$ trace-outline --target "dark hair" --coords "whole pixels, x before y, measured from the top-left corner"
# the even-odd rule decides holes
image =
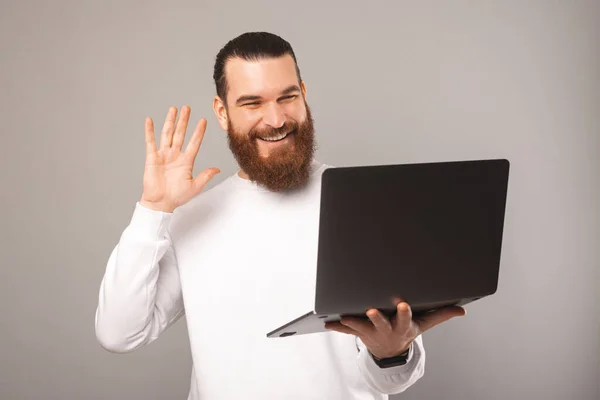
[[[219,52],[216,57],[213,76],[217,94],[227,107],[226,96],[228,88],[225,72],[225,65],[227,61],[233,58],[240,58],[247,61],[256,61],[267,58],[274,58],[289,54],[294,59],[299,85],[301,81],[300,72],[295,54],[290,43],[279,36],[268,32],[247,32],[229,41]]]

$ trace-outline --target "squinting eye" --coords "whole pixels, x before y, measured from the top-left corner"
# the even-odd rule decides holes
[[[283,100],[287,100],[294,99],[298,96],[296,95],[289,95],[291,96],[287,96],[280,98]]]

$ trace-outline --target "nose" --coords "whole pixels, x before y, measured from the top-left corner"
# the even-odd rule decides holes
[[[276,104],[270,104],[266,107],[265,112],[263,116],[263,121],[268,125],[275,129],[279,128],[283,126],[285,122],[285,114],[282,108],[279,104],[275,103]]]

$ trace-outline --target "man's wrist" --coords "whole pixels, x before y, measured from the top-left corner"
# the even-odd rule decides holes
[[[384,359],[393,358],[403,356],[408,356],[409,353],[412,345],[412,341],[411,343],[408,347],[400,352],[393,355],[388,356],[384,357],[378,357],[373,354],[372,355],[373,357],[381,360]]]
[[[141,199],[138,201],[140,205],[151,210],[155,211],[159,211],[167,213],[173,213],[173,212],[175,208],[171,206],[160,203],[152,203]]]
[[[412,345],[412,342],[408,348],[399,354],[390,357],[380,358],[377,357],[369,351],[369,353],[373,359],[376,365],[381,368],[389,368],[391,367],[405,365],[408,361]]]

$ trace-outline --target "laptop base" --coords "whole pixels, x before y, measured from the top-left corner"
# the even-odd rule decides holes
[[[362,314],[333,313],[323,314],[319,314],[314,311],[311,311],[303,315],[268,333],[267,338],[282,338],[297,335],[326,332],[332,331],[325,328],[325,322],[338,322],[343,317],[354,317],[368,320],[366,313]],[[419,316],[438,309],[449,306],[462,306],[488,296],[479,296],[464,299],[434,302],[418,305],[412,308],[413,318],[418,318]],[[393,317],[395,310],[380,310],[389,318]]]

